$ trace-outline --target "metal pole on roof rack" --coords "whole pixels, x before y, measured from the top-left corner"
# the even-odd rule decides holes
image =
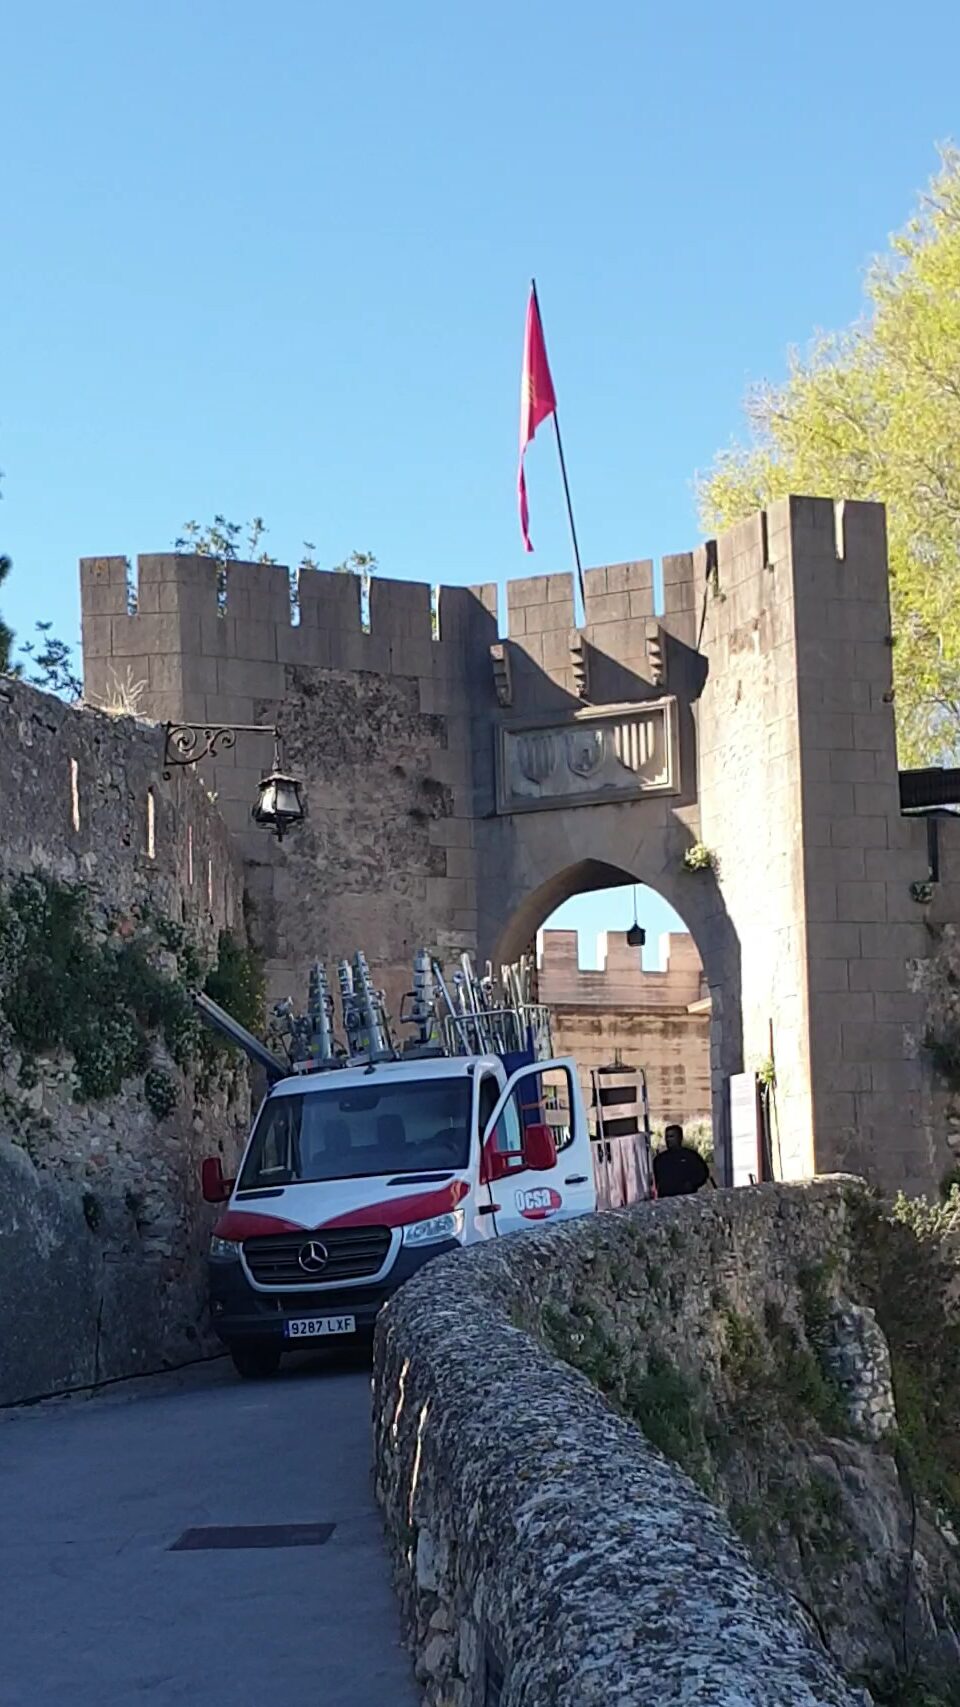
[[[368,1051],[371,1062],[390,1058],[395,1052],[387,1021],[382,995],[375,990],[365,955],[362,950],[357,950],[354,957],[354,981],[362,1022],[366,1030]]]
[[[434,981],[447,1010],[447,1035],[452,1038],[456,1046],[454,1053],[464,1053],[461,1036],[459,1031],[457,1010],[438,959],[432,957],[431,965]]]
[[[332,1062],[335,1055],[333,1037],[333,1003],[328,984],[326,969],[322,961],[316,961],[311,968],[309,977],[308,1013],[309,1019],[311,1052],[324,1064]]]

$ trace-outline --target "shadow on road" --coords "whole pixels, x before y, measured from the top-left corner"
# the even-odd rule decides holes
[[[368,1341],[339,1346],[334,1350],[313,1350],[294,1353],[285,1358],[277,1375],[268,1378],[267,1385],[272,1381],[300,1380],[342,1374],[372,1373],[372,1342]]]

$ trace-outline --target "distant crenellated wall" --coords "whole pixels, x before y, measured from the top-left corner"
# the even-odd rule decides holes
[[[648,1011],[659,1008],[686,1008],[706,997],[702,964],[691,935],[681,932],[665,933],[660,940],[662,968],[654,971],[643,967],[640,948],[630,946],[626,932],[607,931],[599,937],[601,964],[597,969],[582,969],[579,963],[579,936],[576,930],[546,929],[541,933],[538,955],[539,996],[545,1002]]]
[[[673,1121],[702,1127],[711,1122],[710,1012],[703,971],[695,943],[688,933],[670,933],[661,938],[662,971],[644,970],[639,949],[628,945],[626,932],[607,932],[602,938],[602,964],[598,970],[580,969],[577,931],[547,930],[541,934],[538,962],[538,997],[551,1008],[554,1045],[558,1053],[572,1055],[579,1064],[582,1088],[589,1099],[592,1090],[591,1073],[620,1059],[627,1068],[642,1068],[646,1075],[651,1119],[656,1128]]]

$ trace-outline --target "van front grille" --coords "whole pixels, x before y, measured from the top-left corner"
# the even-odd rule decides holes
[[[325,1284],[373,1276],[381,1269],[390,1248],[391,1234],[387,1227],[357,1227],[321,1229],[315,1232],[288,1233],[252,1238],[243,1242],[243,1253],[251,1275],[258,1285],[266,1287],[293,1286],[301,1289],[312,1284]]]

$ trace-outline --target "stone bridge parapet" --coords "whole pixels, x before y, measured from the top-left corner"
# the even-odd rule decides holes
[[[639,1707],[704,1700],[729,1707],[852,1707],[871,1698],[847,1683],[826,1652],[814,1620],[756,1564],[717,1505],[552,1345],[571,1309],[580,1325],[581,1363],[615,1383],[611,1365],[659,1290],[660,1352],[673,1332],[709,1364],[710,1314],[739,1321],[797,1308],[799,1276],[843,1244],[853,1181],[710,1195],[591,1218],[483,1246],[435,1265],[404,1288],[381,1319],[376,1344],[374,1390],[377,1481],[417,1668],[428,1707],[584,1707],[621,1701]]]

